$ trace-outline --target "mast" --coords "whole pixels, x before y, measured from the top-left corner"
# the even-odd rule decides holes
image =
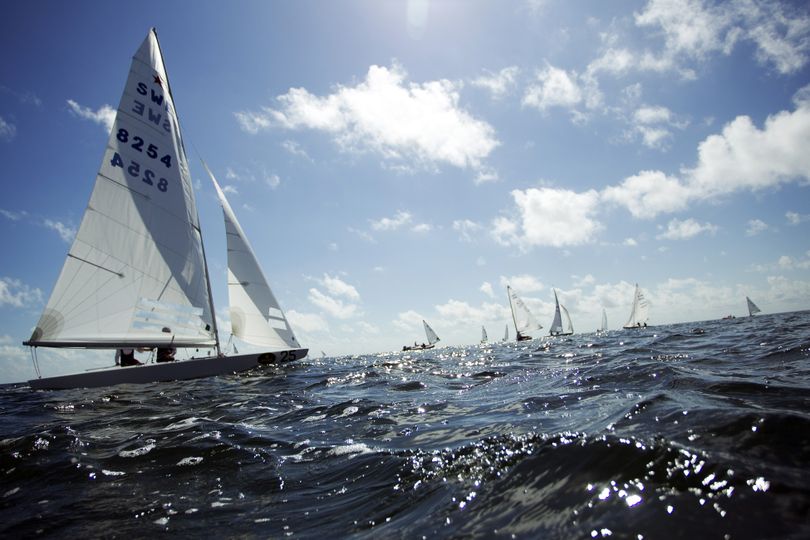
[[[211,311],[211,318],[217,356],[222,356],[221,347],[216,320],[216,313],[213,298],[210,280],[210,273],[208,268],[200,219],[199,218],[199,212],[195,203],[195,215],[196,223],[194,227],[199,235],[202,253],[203,264],[205,275],[205,279],[209,303],[209,308]],[[180,140],[180,149],[183,154],[183,160],[188,168],[188,161],[184,144],[182,132],[179,128],[180,123],[179,116],[172,92],[168,74],[168,70],[164,61],[163,66],[166,76],[166,80],[167,90],[171,99],[172,107],[174,110],[174,115],[177,120],[177,134]],[[155,37],[161,60],[164,58],[156,30],[153,26],[151,30]]]

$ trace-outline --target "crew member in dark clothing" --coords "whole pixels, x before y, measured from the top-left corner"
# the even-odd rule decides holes
[[[121,367],[142,365],[142,362],[138,361],[134,356],[134,349],[118,349],[116,353],[116,364],[123,366]]]
[[[157,351],[157,355],[156,362],[160,363],[164,362],[168,362],[175,361],[175,355],[176,349],[172,347],[158,347]]]

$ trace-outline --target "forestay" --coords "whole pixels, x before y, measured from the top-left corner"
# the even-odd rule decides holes
[[[135,54],[91,196],[72,246],[43,313],[27,345],[60,347],[64,346],[108,348],[135,345],[213,346],[216,342],[212,308],[195,199],[177,117],[160,48],[153,29]]]

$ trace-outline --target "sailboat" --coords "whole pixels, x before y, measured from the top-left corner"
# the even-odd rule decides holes
[[[602,312],[602,316],[600,328],[597,332],[602,334],[607,333],[608,330],[607,325],[607,318],[605,309],[603,308]]]
[[[488,339],[488,338],[485,327],[482,324],[482,335],[480,343],[483,344],[487,343]]]
[[[756,314],[761,312],[760,308],[748,297],[746,295],[746,300],[749,313],[749,316],[752,316]]]
[[[124,383],[143,383],[203,377],[249,370],[267,362],[294,360],[306,355],[306,348],[225,356],[220,347],[208,270],[190,173],[174,102],[156,32],[153,28],[136,52],[89,202],[77,233],[46,306],[30,338],[22,344],[31,347],[37,379],[28,381],[32,389],[56,389],[106,386]],[[37,347],[96,349],[177,348],[215,349],[217,355],[180,361],[90,370],[70,375],[42,378],[36,353]]]
[[[510,306],[516,331],[516,341],[521,341],[535,339],[532,334],[543,328],[541,324],[535,319],[525,304],[517,295],[511,287],[507,284],[507,291],[510,302]]]
[[[506,342],[507,340],[508,342],[508,323],[505,327],[505,331],[504,336],[502,341]]]
[[[549,331],[549,336],[569,335],[573,334],[573,328],[570,316],[566,308],[559,303],[556,290],[553,290],[555,299],[555,312],[553,321]],[[563,321],[562,323],[563,316],[566,320],[567,324],[565,330],[563,327]]]
[[[436,342],[440,341],[440,339],[432,328],[428,325],[427,321],[422,320],[427,339],[427,343],[418,344],[416,343],[412,346],[407,345],[402,348],[403,351],[431,349],[435,347]]]
[[[647,326],[648,312],[648,303],[637,283],[636,283],[634,293],[633,304],[630,316],[627,322],[623,327],[625,329],[641,328]]]

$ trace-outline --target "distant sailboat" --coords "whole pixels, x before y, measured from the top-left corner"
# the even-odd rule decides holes
[[[607,326],[607,318],[606,313],[604,307],[602,311],[602,316],[601,325],[599,331],[601,333],[606,333],[608,329]]]
[[[440,339],[432,328],[428,324],[427,322],[423,320],[424,329],[426,334],[427,339],[427,343],[418,344],[414,343],[413,347],[408,345],[402,347],[402,351],[433,349],[435,345]]]
[[[573,334],[573,328],[571,320],[567,310],[565,307],[560,305],[556,291],[554,289],[555,305],[555,312],[553,321],[548,334],[552,336],[565,335],[569,335]],[[564,330],[562,318],[566,319],[567,324]]]
[[[753,315],[761,312],[761,311],[758,307],[750,298],[746,296],[746,300],[749,313],[749,316],[753,316]]]
[[[503,339],[504,342],[508,341],[508,323],[505,327],[505,333]]]
[[[483,325],[482,328],[482,332],[481,343],[483,344],[487,343],[488,339],[488,338],[485,327]]]
[[[535,339],[533,335],[543,328],[541,324],[536,320],[522,300],[517,295],[511,287],[507,285],[507,291],[510,302],[510,306],[516,331],[516,341],[521,341]]]
[[[625,329],[629,329],[645,327],[647,326],[648,313],[648,303],[637,283],[636,283],[634,293],[633,304],[630,316],[627,322],[623,327]]]

